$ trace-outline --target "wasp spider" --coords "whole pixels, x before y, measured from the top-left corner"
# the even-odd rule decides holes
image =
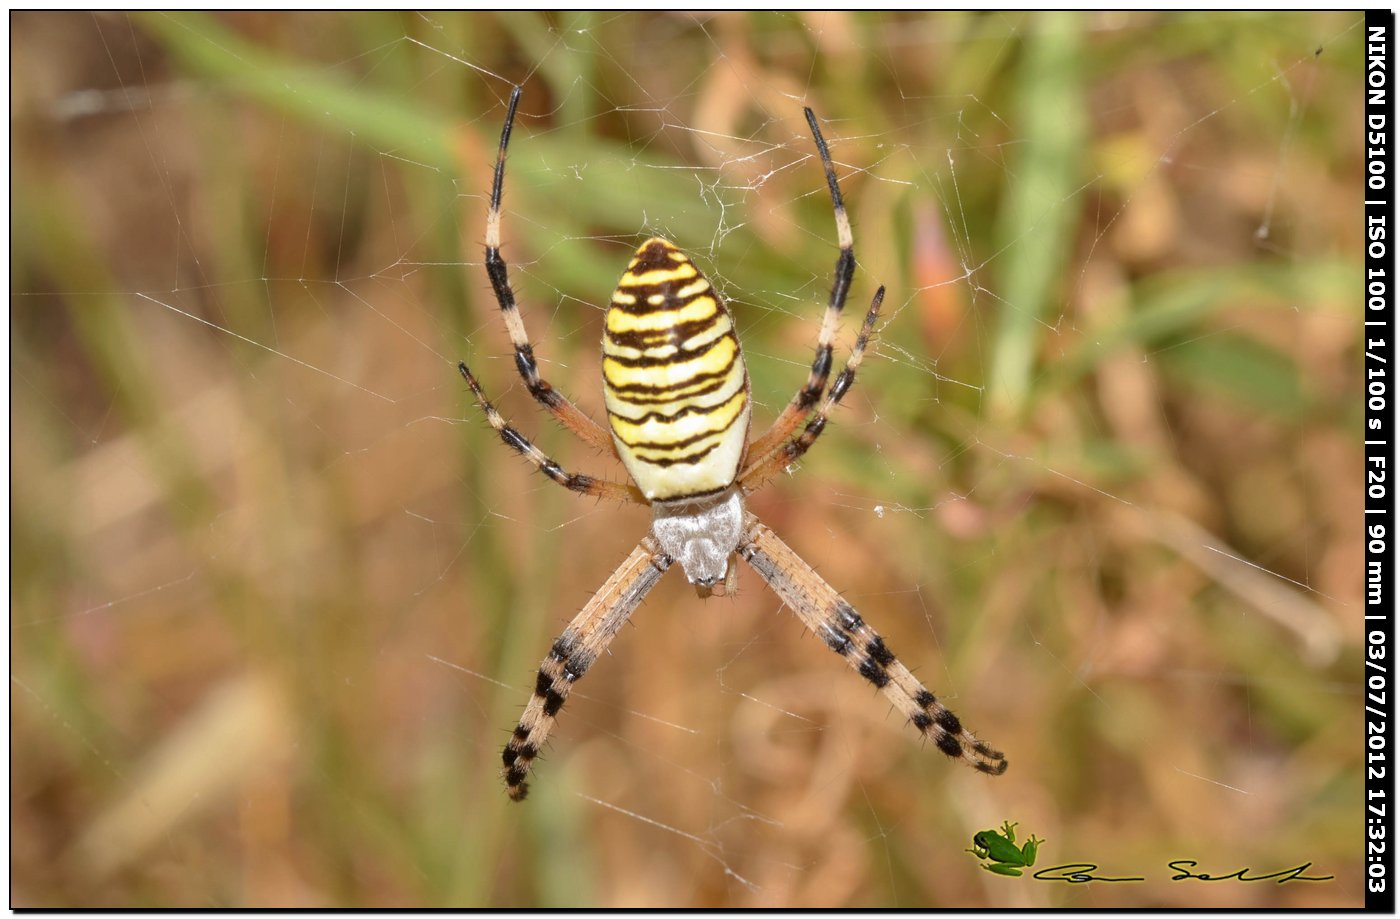
[[[486,269],[514,348],[516,366],[532,396],[560,422],[589,445],[622,459],[633,486],[565,471],[499,415],[464,362],[458,366],[482,411],[503,441],[552,480],[576,493],[651,505],[652,529],[557,638],[538,670],[534,692],[503,752],[504,779],[512,800],[526,797],[528,774],[574,683],[587,672],[650,590],[676,561],[703,597],[721,582],[732,589],[737,572],[733,556],[746,560],[813,633],[891,700],[895,707],[942,752],[988,774],[1001,774],[1008,765],[1002,754],[976,738],[894,655],[874,629],[806,562],[744,508],[744,498],[801,457],[821,435],[829,415],[853,383],[885,293],[877,289],[848,362],[828,390],[833,340],[855,268],[852,234],[829,151],[811,108],[804,111],[819,153],[835,214],[839,248],[834,280],[808,379],[768,431],[750,442],[749,382],[731,317],[711,285],[686,255],[665,239],[649,238],[636,252],[610,301],[602,346],[606,431],[542,378],[509,283],[507,265],[500,253],[501,204],[507,148],[521,90],[514,88],[499,143],[486,229]]]

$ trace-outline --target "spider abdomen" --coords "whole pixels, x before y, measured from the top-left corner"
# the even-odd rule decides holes
[[[669,501],[718,494],[734,482],[746,440],[750,414],[747,374],[730,314],[694,263],[668,241],[653,237],[640,246],[613,295],[605,322],[603,372],[609,425],[620,456],[634,481],[650,501]]]

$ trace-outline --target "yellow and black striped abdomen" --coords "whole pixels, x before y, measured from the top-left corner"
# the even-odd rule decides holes
[[[605,398],[612,435],[629,473],[650,501],[673,500],[719,493],[733,483],[744,450],[750,414],[748,377],[729,313],[697,267],[671,243],[655,237],[642,244],[619,283],[607,313],[603,343]]]

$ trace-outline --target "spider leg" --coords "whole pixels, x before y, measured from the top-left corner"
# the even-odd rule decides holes
[[[568,473],[507,422],[485,396],[479,384],[464,362],[459,362],[459,370],[471,389],[475,399],[491,425],[499,434],[503,442],[526,458],[541,472],[555,482],[576,493],[626,502],[646,504],[646,500],[635,487],[583,474]]]
[[[820,155],[834,209],[840,250],[836,264],[833,284],[820,332],[814,360],[806,382],[767,431],[752,442],[749,448],[749,456],[762,457],[791,435],[821,397],[826,385],[832,362],[832,346],[855,268],[852,231],[828,148],[813,111],[805,107],[804,112]]]
[[[504,777],[509,796],[518,802],[527,796],[529,770],[546,740],[573,685],[604,652],[617,632],[672,563],[671,558],[662,553],[650,537],[645,537],[563,631],[539,667],[533,694],[503,752]]]
[[[820,408],[809,420],[799,436],[775,447],[765,455],[760,454],[740,473],[739,484],[746,494],[757,490],[773,476],[786,469],[808,451],[825,428],[829,415],[840,402],[853,383],[880,312],[884,296],[885,289],[882,285],[875,293],[852,352],[844,368],[837,377]]]
[[[746,516],[746,533],[738,551],[803,622],[805,626],[845,659],[849,665],[885,694],[900,712],[945,755],[960,759],[985,774],[1000,775],[1008,765],[1003,755],[975,737],[892,653],[881,638],[837,592],[773,532],[750,514]]]
[[[558,391],[540,375],[534,353],[510,287],[507,264],[500,253],[501,206],[507,148],[522,89],[517,85],[513,90],[499,144],[487,220],[485,248],[487,272],[514,350],[516,366],[532,396],[563,425],[594,448],[616,457],[615,447],[611,435]]]

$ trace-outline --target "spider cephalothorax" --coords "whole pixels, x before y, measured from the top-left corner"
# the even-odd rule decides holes
[[[732,319],[719,296],[689,258],[665,239],[651,238],[638,248],[611,299],[605,322],[602,369],[609,428],[604,430],[541,377],[509,284],[506,264],[500,254],[500,213],[506,151],[521,92],[514,88],[499,145],[487,223],[486,268],[515,350],[516,364],[531,394],[571,431],[596,448],[620,458],[634,486],[565,471],[502,418],[464,363],[458,365],[482,410],[503,441],[555,482],[579,493],[651,505],[653,518],[650,532],[559,636],[539,668],[533,695],[503,752],[505,782],[513,800],[525,798],[528,772],[569,693],[666,570],[676,561],[702,595],[735,577],[734,557],[744,558],[812,632],[889,698],[912,724],[943,752],[989,774],[1001,774],[1007,766],[1004,756],[976,738],[890,651],[878,634],[811,567],[745,508],[743,498],[807,452],[854,380],[883,302],[884,287],[876,291],[847,364],[828,389],[833,339],[855,268],[852,235],[828,149],[812,110],[804,110],[824,168],[835,213],[839,247],[835,276],[809,377],[769,430],[750,442],[749,382]]]

